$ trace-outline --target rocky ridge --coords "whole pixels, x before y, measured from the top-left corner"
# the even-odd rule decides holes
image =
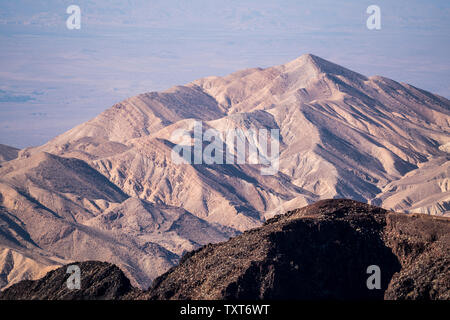
[[[145,291],[132,288],[119,269],[108,264],[96,262],[80,263],[82,274],[82,290],[71,294],[65,288],[65,268],[57,269],[38,281],[23,281],[7,289],[0,295],[1,299],[184,299],[192,300],[203,299],[407,299],[450,299],[450,219],[419,214],[406,215],[350,200],[337,199],[319,201],[313,204],[270,219],[262,227],[250,230],[225,242],[208,245],[184,255],[179,264],[156,279],[151,287]],[[381,269],[381,289],[369,290],[366,283],[369,276],[366,269],[373,264]]]

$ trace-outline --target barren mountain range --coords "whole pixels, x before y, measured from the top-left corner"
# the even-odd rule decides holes
[[[450,101],[420,89],[379,76],[367,77],[308,53],[286,64],[264,69],[257,68],[240,71],[224,77],[209,77],[162,92],[145,93],[118,103],[91,120],[72,129],[41,146],[20,150],[0,145],[0,287],[5,287],[23,279],[37,279],[51,269],[73,261],[99,260],[117,264],[136,287],[147,288],[155,278],[176,264],[184,253],[206,244],[220,242],[251,228],[257,227],[272,216],[327,198],[348,198],[373,204],[399,212],[450,215]],[[175,143],[171,135],[177,128],[192,131],[194,121],[202,121],[204,130],[210,127],[222,132],[232,129],[280,129],[279,171],[273,175],[261,175],[258,164],[174,164],[170,155]]]

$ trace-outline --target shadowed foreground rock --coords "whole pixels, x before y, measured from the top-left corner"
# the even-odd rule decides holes
[[[0,294],[0,298],[6,300],[24,299],[27,300],[73,300],[96,299],[106,300],[119,298],[125,294],[136,290],[131,285],[129,280],[118,267],[109,263],[96,261],[87,261],[70,264],[71,265],[79,265],[81,273],[80,282],[80,290],[71,290],[67,288],[67,281],[71,274],[67,273],[68,265],[49,272],[46,276],[36,281],[24,280],[6,289]]]
[[[185,255],[179,264],[155,280],[152,287],[145,292],[134,289],[116,267],[89,262],[93,267],[84,272],[84,264],[80,264],[83,276],[82,289],[78,292],[69,293],[63,284],[65,269],[51,272],[41,280],[21,282],[4,291],[0,298],[7,299],[214,299],[450,299],[450,219],[424,215],[408,215],[389,212],[377,207],[349,200],[325,200],[271,219],[262,227],[248,231],[223,243],[210,245]],[[381,271],[381,290],[368,290],[366,283],[369,276],[366,272],[369,265],[378,265]]]

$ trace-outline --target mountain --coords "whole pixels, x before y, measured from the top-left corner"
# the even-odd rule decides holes
[[[0,144],[0,163],[6,161],[8,161],[14,159],[18,156],[19,149],[12,147],[6,145]]]
[[[4,291],[1,295],[1,299],[13,300],[20,296],[20,300],[80,300],[91,299],[106,300],[117,299],[126,293],[135,291],[136,289],[132,287],[130,281],[118,267],[108,263],[96,261],[86,261],[78,264],[83,273],[80,285],[81,290],[72,290],[68,289],[66,283],[69,276],[67,272],[68,265],[57,269],[50,272],[38,281],[24,280]]]
[[[82,160],[71,158],[65,158],[43,152],[28,157],[5,162],[0,170],[0,190],[2,202],[0,208],[0,249],[5,250],[3,264],[10,266],[2,268],[0,274],[4,285],[23,279],[14,274],[28,275],[20,270],[26,270],[14,260],[9,252],[19,255],[35,266],[38,262],[44,268],[54,267],[76,260],[104,260],[120,265],[134,284],[143,287],[148,287],[153,279],[176,263],[180,255],[201,245],[214,241],[223,241],[236,232],[221,226],[216,228],[181,208],[152,203],[126,195],[116,186]],[[35,278],[42,273],[29,273]],[[14,262],[6,263],[7,258]],[[41,258],[36,259],[31,253]]]
[[[151,299],[381,299],[449,299],[450,223],[449,218],[435,218],[424,215],[407,215],[390,212],[380,208],[350,200],[322,200],[314,204],[271,219],[263,227],[249,231],[224,243],[206,246],[186,256],[179,265],[155,280],[153,287],[143,297]],[[381,271],[381,290],[367,290],[366,281],[369,276],[366,271],[370,265],[377,265]]]
[[[28,153],[44,151],[63,156],[83,159],[127,193],[146,200],[184,207],[195,215],[242,230],[258,225],[264,213],[296,197],[301,197],[306,205],[320,198],[339,197],[367,201],[384,198],[382,194],[387,184],[397,180],[431,159],[439,158],[448,161],[450,114],[450,101],[408,85],[378,76],[366,77],[315,56],[308,54],[284,65],[263,69],[250,69],[237,72],[225,77],[210,77],[170,89],[162,93],[149,93],[130,98],[107,110],[94,119],[78,126],[43,146],[24,151]],[[204,128],[213,128],[221,132],[235,128],[244,129],[280,129],[280,166],[278,174],[263,179],[254,166],[238,165],[185,166],[173,165],[168,156],[173,146],[171,136],[174,130],[183,128],[191,132],[194,119],[204,121]],[[434,199],[440,205],[431,210],[432,204],[419,207],[414,202],[400,209],[412,209],[446,214],[448,202],[446,197]],[[235,214],[227,219],[215,215],[223,208]],[[188,183],[192,176],[196,184]]]
[[[0,295],[0,299],[190,299],[291,299],[450,299],[450,219],[420,214],[407,215],[387,211],[381,208],[349,200],[323,200],[308,206],[272,218],[261,227],[247,231],[240,235],[222,243],[207,245],[184,256],[178,265],[156,279],[149,291],[141,291],[133,288],[116,267],[100,262],[79,263],[82,276],[81,290],[67,290],[65,283],[68,277],[66,273],[67,266],[49,273],[42,279],[35,281],[23,281],[8,288]],[[368,266],[378,265],[380,272],[380,289],[368,290],[367,281],[374,271],[367,272]]]
[[[0,163],[0,248],[46,268],[53,268],[73,261],[102,260],[117,264],[136,287],[147,288],[155,278],[177,263],[184,253],[206,244],[219,242],[260,225],[275,215],[328,198],[348,198],[403,212],[418,212],[449,216],[450,101],[420,89],[379,76],[367,77],[308,53],[284,65],[239,71],[224,77],[209,77],[160,92],[144,93],[116,104],[93,119],[74,128],[41,146],[19,150],[17,157]],[[203,135],[212,128],[224,136],[231,130],[241,130],[240,140],[261,150],[263,146],[255,142],[254,132],[280,130],[278,170],[269,175],[260,174],[265,165],[250,162],[222,164],[177,164],[172,159],[172,152],[179,142],[175,133],[181,131],[193,137],[201,120]],[[10,284],[23,278],[36,279],[38,273],[17,275],[10,263],[0,274],[4,284]],[[237,151],[237,146],[222,140],[226,147],[225,154]],[[194,148],[192,141],[184,144],[189,151]]]

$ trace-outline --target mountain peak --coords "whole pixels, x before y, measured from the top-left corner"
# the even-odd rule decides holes
[[[367,80],[367,77],[363,75],[329,61],[313,54],[309,53],[304,54],[290,62],[284,65],[288,70],[297,69],[304,69],[308,70],[311,76],[317,76],[321,74],[327,74],[331,75],[344,76],[349,78],[363,80]]]
[[[312,54],[308,53],[304,54],[297,58],[283,65],[289,69],[293,68],[308,67],[314,68],[315,70],[320,72],[320,69],[321,61],[326,61]]]
[[[296,60],[300,59],[309,63],[316,64],[314,65],[319,65],[321,61],[327,61],[315,55],[310,53],[307,53],[302,55],[298,58]]]

